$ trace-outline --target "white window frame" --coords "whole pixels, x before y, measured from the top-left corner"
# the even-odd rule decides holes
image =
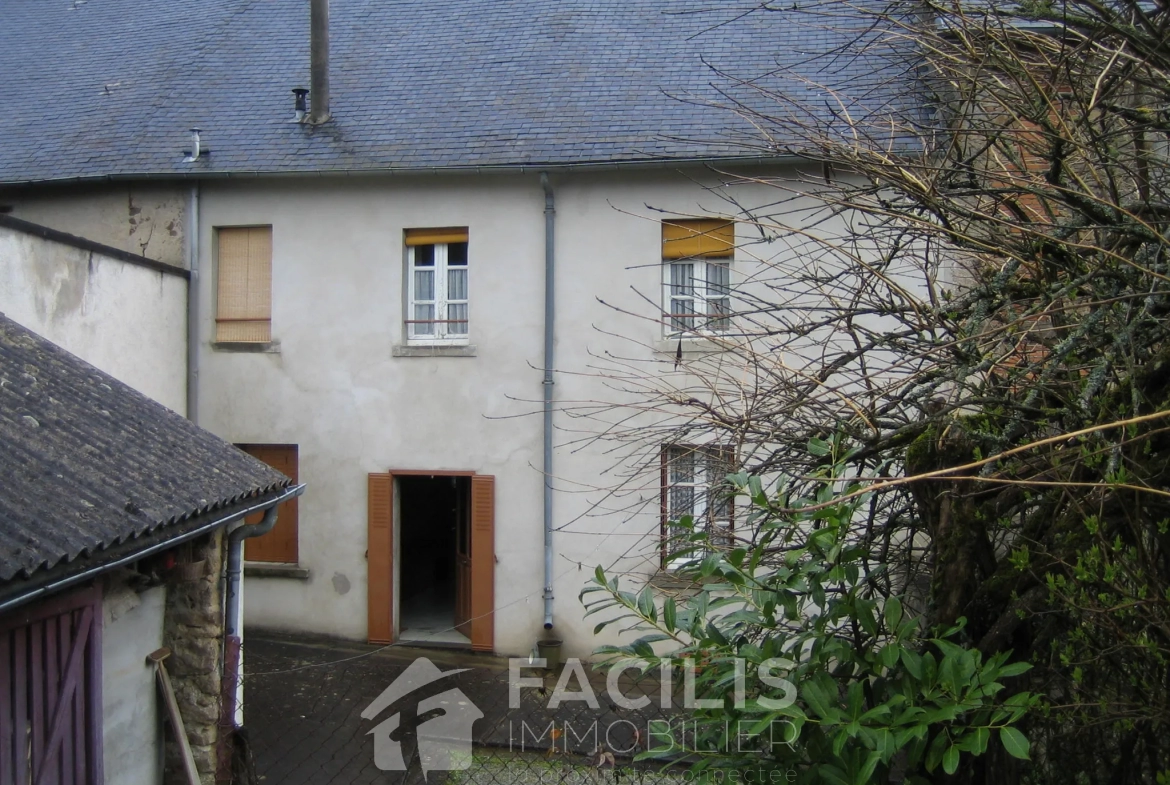
[[[672,445],[662,447],[661,549],[663,568],[671,571],[703,555],[697,551],[683,557],[670,558],[671,551],[679,550],[681,543],[673,539],[679,535],[671,531],[670,522],[690,513],[695,523],[695,531],[704,530],[714,535],[723,534],[718,539],[729,544],[734,528],[734,502],[729,494],[719,502],[712,503],[712,493],[730,494],[730,489],[725,486],[726,475],[733,470],[733,455],[730,447],[722,444],[708,445]],[[676,480],[673,475],[673,466],[677,460],[688,455],[692,457],[690,480]],[[681,509],[675,499],[675,490],[685,488],[691,489],[691,501],[688,510]]]
[[[731,257],[708,258],[698,257],[690,257],[678,259],[663,259],[663,319],[664,333],[667,338],[688,337],[699,337],[707,335],[722,335],[732,331],[731,316]],[[694,326],[688,328],[677,325],[678,320],[685,317],[683,311],[676,311],[675,301],[689,300],[693,307]],[[725,272],[726,283],[724,292],[711,292],[709,273],[710,267],[722,268]],[[693,267],[689,285],[677,283],[674,277],[676,268],[681,269],[685,264]],[[726,310],[723,315],[712,314],[712,301],[725,300]],[[689,289],[689,293],[683,293],[679,290]]]
[[[448,243],[431,244],[407,246],[406,269],[407,286],[405,334],[408,345],[468,345],[470,338],[470,265],[448,265]],[[460,299],[449,299],[448,272],[452,268],[465,270],[465,285],[467,297]],[[433,300],[419,301],[416,297],[416,271],[431,271],[433,275]],[[420,324],[415,320],[417,304],[433,306],[432,332],[428,334],[417,334]],[[453,332],[452,324],[444,320],[449,314],[449,306],[463,304],[467,310],[467,320],[464,324],[465,332]],[[417,248],[434,247],[434,263],[432,267],[416,267]]]

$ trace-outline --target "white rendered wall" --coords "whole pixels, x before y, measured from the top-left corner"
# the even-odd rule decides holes
[[[108,591],[103,598],[102,675],[104,772],[106,785],[154,785],[162,782],[162,725],[153,668],[146,663],[146,656],[163,645],[164,587],[156,587],[139,594],[122,586]]]
[[[0,226],[0,312],[159,402],[182,414],[186,408],[186,279]]]
[[[543,547],[540,401],[542,369],[544,196],[534,175],[401,177],[206,183],[201,194],[202,297],[207,306],[201,334],[201,425],[236,443],[299,443],[301,480],[309,486],[300,503],[300,560],[312,579],[248,578],[245,623],[361,639],[366,636],[366,474],[397,469],[469,470],[496,476],[496,651],[525,655],[542,634]],[[661,242],[660,209],[678,215],[721,215],[730,205],[695,182],[710,175],[664,171],[553,176],[557,214],[557,399],[562,402],[613,401],[620,397],[591,369],[633,356],[650,373],[671,373],[675,345],[662,342],[657,309],[661,299]],[[568,654],[585,655],[611,638],[593,637],[594,618],[584,619],[578,595],[598,564],[630,573],[633,588],[657,569],[658,479],[656,471],[619,499],[605,499],[615,458],[587,437],[602,426],[556,414],[556,629]],[[392,350],[403,341],[403,232],[406,228],[468,226],[472,357],[400,357]],[[272,334],[280,352],[246,353],[213,349],[214,226],[273,225]],[[735,196],[761,203],[776,201],[774,189],[744,185]],[[756,262],[736,258],[735,276],[751,276]],[[623,415],[612,410],[600,413],[601,421]]]

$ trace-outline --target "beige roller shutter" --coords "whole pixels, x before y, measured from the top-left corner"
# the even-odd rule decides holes
[[[216,336],[216,342],[232,342],[263,343],[271,341],[271,289],[272,227],[218,228],[218,262]]]

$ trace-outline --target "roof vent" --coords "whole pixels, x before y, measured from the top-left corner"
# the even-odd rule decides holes
[[[306,120],[307,108],[306,97],[310,91],[307,88],[299,87],[291,90],[295,97],[295,108],[294,122],[302,123]]]
[[[202,146],[200,137],[201,129],[197,128],[190,128],[191,140],[191,149],[183,151],[186,157],[182,160],[185,163],[197,162],[200,158],[210,155],[210,149]]]

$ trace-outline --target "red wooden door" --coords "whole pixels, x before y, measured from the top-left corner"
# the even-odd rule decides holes
[[[472,650],[489,652],[494,649],[494,537],[495,477],[459,472],[457,476],[470,476],[470,496],[467,514],[459,513],[458,522],[466,521],[466,556],[456,555],[456,627],[471,640]],[[392,643],[394,639],[394,480],[395,474],[425,474],[421,471],[368,474],[367,562],[368,566],[367,602],[368,614],[368,640],[372,643]],[[457,530],[457,552],[463,534]],[[443,472],[425,472],[429,477]]]
[[[96,587],[18,609],[0,617],[0,785],[98,785],[103,782],[101,719],[101,592]]]

